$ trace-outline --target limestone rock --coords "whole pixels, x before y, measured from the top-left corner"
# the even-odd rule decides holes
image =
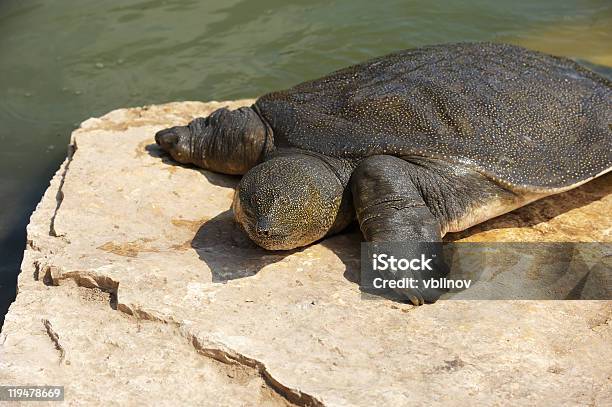
[[[71,151],[31,218],[16,302],[10,308],[0,339],[0,384],[65,385],[67,404],[110,403],[124,405],[403,405],[602,405],[612,400],[611,301],[444,301],[420,307],[386,300],[364,300],[358,288],[360,235],[355,231],[328,239],[319,244],[290,252],[267,252],[252,244],[234,224],[229,209],[237,179],[178,165],[161,156],[152,138],[157,129],[183,123],[223,106],[233,108],[251,102],[188,102],[114,111],[100,118],[87,120],[73,133]],[[446,239],[473,241],[611,241],[612,177],[607,176],[564,194],[546,199]]]

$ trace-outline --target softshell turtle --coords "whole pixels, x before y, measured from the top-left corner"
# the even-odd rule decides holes
[[[401,51],[343,69],[322,78],[262,96],[252,106],[233,110],[221,109],[190,123],[157,132],[155,141],[177,161],[228,174],[244,174],[235,194],[233,205],[234,217],[252,240],[267,250],[285,250],[307,245],[343,229],[356,218],[367,242],[438,242],[445,233],[459,231],[549,195],[567,191],[609,171],[612,165],[612,82],[570,60],[505,44],[483,43],[459,43]],[[430,294],[417,290],[404,293],[415,302],[431,299]]]

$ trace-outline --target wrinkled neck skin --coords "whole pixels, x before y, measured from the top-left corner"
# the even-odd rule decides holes
[[[273,148],[273,137],[271,129],[259,116],[254,110],[248,107],[244,107],[233,111],[226,109],[220,109],[206,118],[199,118],[192,121],[188,126],[191,137],[189,146],[192,162],[196,165],[216,172],[233,175],[243,175],[253,167],[262,161],[266,153]]]

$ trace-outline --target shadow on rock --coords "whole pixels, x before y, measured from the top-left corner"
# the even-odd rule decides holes
[[[173,159],[168,153],[159,148],[157,144],[153,143],[145,146],[145,149],[150,156],[160,159],[164,164],[175,167],[180,167],[196,171],[203,175],[212,185],[230,188],[236,188],[241,178],[241,176],[228,175],[216,173],[191,165],[182,164],[175,161]]]
[[[361,232],[357,223],[353,222],[349,227],[340,234],[327,238],[319,243],[336,254],[345,266],[345,270],[343,276],[349,281],[353,283],[359,284],[360,280],[360,250],[362,238]]]
[[[289,255],[301,250],[285,251],[267,251],[254,244],[234,221],[232,211],[228,210],[205,222],[198,230],[191,243],[191,247],[196,251],[200,259],[206,263],[211,270],[213,282],[222,282],[234,279],[252,276],[267,265],[280,261]],[[215,173],[190,165],[185,165],[174,161],[170,155],[159,148],[157,144],[152,143],[144,147],[148,154],[161,160],[163,164],[175,167],[181,167],[196,171],[203,175],[213,185],[230,188],[235,188],[242,177]]]
[[[290,251],[267,251],[254,244],[234,221],[232,211],[228,210],[204,223],[197,232],[191,244],[198,254],[201,260],[205,262],[211,270],[213,282],[220,282],[252,276],[264,267],[270,264],[275,263],[294,253],[301,251],[303,249],[298,249]]]

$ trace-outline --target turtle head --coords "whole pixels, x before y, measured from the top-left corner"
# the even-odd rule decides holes
[[[194,119],[186,126],[177,126],[162,130],[156,133],[155,138],[156,143],[165,151],[171,155],[174,160],[184,164],[192,164],[216,172],[228,174],[244,174],[261,160],[267,136],[266,127],[255,111],[248,107],[244,107],[233,111],[223,108],[215,111],[207,117]]]
[[[328,234],[341,230],[352,221],[352,210],[351,205],[344,192],[344,188],[340,181],[324,162],[315,157],[303,155],[277,157],[256,166],[243,177],[235,193],[232,207],[235,218],[242,228],[255,243],[268,250],[288,250],[315,242]]]

